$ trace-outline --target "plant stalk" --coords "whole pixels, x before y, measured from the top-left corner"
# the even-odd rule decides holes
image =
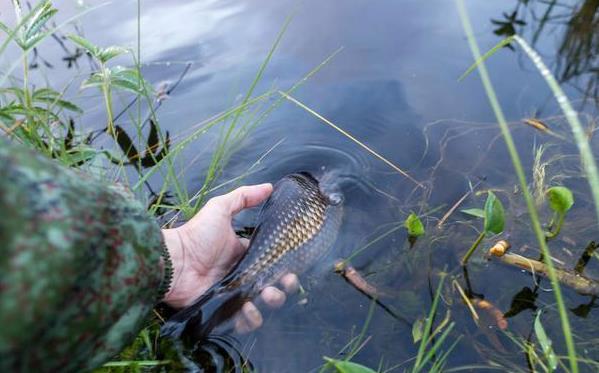
[[[461,261],[462,265],[466,265],[469,259],[485,237],[485,231],[482,231],[476,240],[465,255],[463,257]]]

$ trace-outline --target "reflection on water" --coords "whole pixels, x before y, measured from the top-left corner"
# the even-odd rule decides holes
[[[448,272],[470,297],[487,301],[503,312],[510,335],[503,332],[494,319],[484,312],[477,323],[451,286],[444,289],[440,317],[448,310],[456,326],[450,338],[463,337],[450,355],[447,367],[495,363],[513,371],[527,371],[526,357],[509,336],[531,337],[535,310],[544,309],[543,323],[558,352],[565,352],[549,281],[475,256],[466,276],[457,263],[481,228],[481,221],[460,212],[463,208],[481,208],[485,195],[479,192],[491,189],[502,199],[508,214],[506,233],[517,253],[538,258],[521,194],[504,145],[475,73],[459,84],[456,79],[472,63],[453,1],[372,3],[355,0],[341,2],[268,0],[255,7],[249,3],[202,1],[142,1],[142,58],[144,75],[164,93],[155,104],[163,132],[161,136],[149,119],[139,140],[127,114],[117,119],[121,160],[135,164],[138,157],[151,164],[194,125],[238,103],[288,15],[295,11],[294,17],[257,90],[289,87],[341,46],[344,50],[294,94],[299,100],[360,139],[428,187],[422,190],[298,107],[286,103],[270,114],[240,145],[221,178],[223,182],[244,173],[257,163],[243,183],[273,181],[293,171],[331,172],[338,177],[345,197],[346,218],[336,250],[340,259],[367,245],[351,262],[373,285],[393,291],[383,302],[409,322],[401,322],[377,306],[365,334],[370,337],[354,359],[370,366],[392,367],[414,357],[418,347],[413,343],[410,324],[427,313],[440,271]],[[217,338],[187,355],[209,371],[244,366],[267,372],[303,372],[318,369],[323,355],[336,356],[358,333],[367,318],[370,302],[331,270],[322,275],[303,279],[304,298],[290,298],[281,311],[265,313],[265,326],[251,335]],[[579,108],[584,109],[593,148],[598,149],[592,127],[599,91],[599,1],[523,1],[468,2],[481,46],[489,49],[503,37],[518,32],[540,51]],[[597,236],[587,187],[572,143],[543,135],[519,122],[522,117],[542,116],[553,131],[571,138],[549,91],[521,50],[504,48],[487,63],[527,170],[535,163],[533,149],[546,142],[542,181],[547,185],[564,184],[574,190],[576,202],[560,238],[550,244],[557,263],[571,269]],[[82,18],[76,31],[101,44],[135,45],[137,22],[135,1],[109,5]],[[41,46],[31,57],[31,64],[57,84],[68,82],[68,68],[88,72],[89,58],[59,37]],[[597,361],[599,353],[593,343],[598,317],[595,297],[583,297],[567,289],[565,297],[582,356]],[[219,128],[184,151],[180,177],[194,192],[206,170]],[[411,210],[423,217],[428,233],[411,247],[403,229],[397,229]],[[75,120],[101,130],[105,114],[96,110],[97,97],[82,97],[81,104],[90,114]],[[163,183],[159,176],[147,180],[151,203],[164,206],[175,202],[156,193]],[[599,279],[599,266],[592,256],[584,270],[585,275]],[[237,226],[252,226],[252,212],[239,215]],[[460,206],[445,221],[444,214],[466,194]],[[62,17],[78,8],[74,3],[65,2]],[[120,109],[132,103],[121,97]],[[548,219],[549,213],[541,206],[542,216]],[[531,185],[540,180],[530,176]]]

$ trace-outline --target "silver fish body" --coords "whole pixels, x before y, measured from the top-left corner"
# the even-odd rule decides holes
[[[300,275],[308,270],[326,256],[336,239],[343,215],[342,199],[338,193],[323,195],[317,179],[307,173],[296,173],[284,177],[276,183],[272,194],[263,207],[258,218],[258,224],[251,238],[247,253],[225,278],[216,284],[190,306],[173,316],[162,328],[162,334],[174,337],[182,337],[193,342],[204,338],[217,326],[233,317],[244,303],[254,298],[265,287],[276,284],[286,273],[293,273]]]

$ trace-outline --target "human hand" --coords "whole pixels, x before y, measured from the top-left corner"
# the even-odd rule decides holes
[[[187,223],[177,228],[163,230],[164,237],[173,265],[173,278],[169,292],[165,295],[164,300],[169,305],[179,308],[189,305],[218,281],[223,278],[245,253],[249,242],[236,236],[231,223],[233,216],[245,208],[255,207],[264,201],[273,192],[271,183],[241,187],[227,194],[210,199],[202,209]],[[235,320],[235,326],[238,332],[248,332],[262,325],[262,316],[254,304],[249,302],[242,307],[241,315]],[[261,297],[266,304],[272,307],[279,307],[286,301],[286,294],[275,287],[267,287],[261,293]],[[295,291],[300,286],[296,275],[288,274],[282,278],[281,285],[287,293]]]

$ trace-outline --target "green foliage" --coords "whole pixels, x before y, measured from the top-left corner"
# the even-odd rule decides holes
[[[70,34],[72,35],[68,35],[69,39],[84,49],[94,58],[98,60],[101,64],[105,64],[114,57],[127,53],[128,51],[127,49],[117,46],[110,46],[105,48],[101,48],[97,46],[90,41],[78,35]]]
[[[473,208],[469,209],[465,209],[461,210],[461,212],[474,217],[483,218],[485,217],[485,213],[483,209],[477,208]]]
[[[424,318],[419,318],[413,323],[412,328],[412,332],[413,342],[416,343],[420,341],[424,332]]]
[[[323,357],[326,361],[334,367],[338,373],[373,373],[377,372],[372,369],[362,365],[349,361],[333,359],[328,357]]]
[[[537,340],[541,346],[544,356],[548,364],[550,371],[555,371],[558,364],[558,360],[553,350],[552,346],[552,342],[547,335],[543,326],[540,320],[541,314],[542,312],[539,311],[535,319],[534,323],[534,327],[535,333]]]
[[[501,202],[495,195],[493,192],[489,191],[485,204],[484,209],[484,231],[487,233],[499,234],[499,233],[503,232],[505,219],[503,206]]]
[[[542,254],[543,259],[548,271],[562,325],[562,329],[568,352],[569,365],[572,373],[578,373],[578,361],[572,331],[560,286],[550,252],[546,242],[546,235],[543,231],[535,204],[530,192],[520,157],[517,150],[506,119],[485,66],[484,62],[480,62],[477,66],[485,92],[498,122],[502,135],[504,139],[525,200],[533,230]],[[573,130],[581,154],[582,162],[586,170],[593,194],[597,214],[599,217],[599,178],[596,166],[587,140],[580,124],[576,113],[573,109],[556,80],[543,63],[541,58],[516,34],[513,38],[522,46],[538,68],[550,86],[558,102],[562,108]],[[457,4],[461,22],[465,32],[475,61],[480,60],[481,55],[464,1],[458,0]]]
[[[18,23],[16,27],[12,30],[0,21],[0,29],[9,35],[9,39],[14,39],[18,46],[25,51],[29,50],[51,33],[42,30],[46,24],[59,10],[53,8],[50,0],[40,2],[26,15],[22,18],[22,10],[19,1],[13,0]],[[3,47],[0,51],[4,49]]]
[[[556,186],[548,189],[546,193],[548,197],[549,205],[555,212],[560,214],[564,214],[571,208],[574,203],[574,198],[572,192],[566,187],[560,186]]]
[[[460,338],[457,338],[451,346],[444,352],[442,350],[443,344],[455,326],[455,322],[449,322],[450,317],[448,312],[443,320],[435,329],[433,324],[438,307],[445,278],[443,274],[437,287],[430,310],[423,329],[417,354],[411,372],[438,372],[442,371],[448,356],[458,342]],[[438,339],[434,339],[437,335]]]
[[[404,227],[408,230],[408,235],[413,237],[417,237],[421,236],[425,234],[425,230],[424,226],[422,222],[417,215],[413,212],[411,212],[404,222]]]

